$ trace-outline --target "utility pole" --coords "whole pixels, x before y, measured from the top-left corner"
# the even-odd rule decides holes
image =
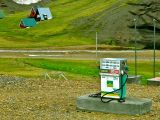
[[[135,23],[134,27],[135,31],[135,77],[137,77],[137,21],[138,20],[134,19],[134,23]]]
[[[96,60],[98,56],[98,35],[96,31]]]
[[[155,39],[156,35],[156,21],[157,20],[153,19],[154,29],[154,34],[153,38],[154,36],[153,43],[153,50],[154,48],[153,53],[153,76],[155,79],[155,64],[156,52],[155,53],[156,45],[156,37]]]

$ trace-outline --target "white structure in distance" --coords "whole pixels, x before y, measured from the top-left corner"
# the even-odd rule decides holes
[[[36,3],[42,0],[12,0],[18,4],[23,4],[28,5],[34,3]]]

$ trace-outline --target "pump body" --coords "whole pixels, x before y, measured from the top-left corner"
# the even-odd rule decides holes
[[[117,58],[103,58],[101,59],[100,60],[100,69],[101,85],[101,97],[116,99],[125,99],[126,97],[126,84],[128,68],[127,65],[127,59]]]

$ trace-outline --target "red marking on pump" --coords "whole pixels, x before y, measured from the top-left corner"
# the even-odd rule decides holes
[[[116,70],[112,69],[108,71],[110,72],[108,73],[115,74],[119,74],[119,70]]]
[[[114,70],[114,72],[115,74],[119,74],[119,70]]]

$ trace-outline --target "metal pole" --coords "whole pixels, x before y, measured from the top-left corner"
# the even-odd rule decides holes
[[[98,56],[98,44],[97,46],[98,42],[98,35],[96,31],[96,60]]]
[[[134,19],[135,27],[135,76],[137,76],[137,21],[138,20]]]
[[[153,52],[153,76],[155,79],[155,62],[156,54],[155,56],[156,52],[155,54],[156,44],[155,36],[156,34],[156,21],[157,20],[153,19],[154,29],[154,35],[153,48],[154,49]]]

